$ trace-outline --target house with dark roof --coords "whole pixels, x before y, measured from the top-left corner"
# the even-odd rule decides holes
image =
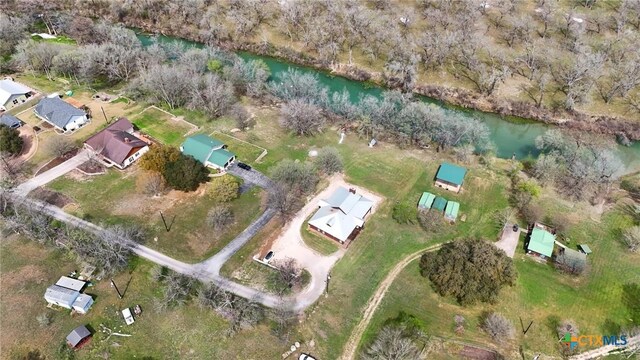
[[[435,178],[435,185],[450,191],[458,192],[461,190],[463,183],[467,170],[463,167],[456,165],[448,163],[442,163],[439,168]]]
[[[91,333],[85,325],[81,325],[70,332],[66,339],[67,345],[73,349],[77,349],[81,347],[89,341],[91,337]]]
[[[87,114],[83,111],[64,101],[57,96],[44,98],[34,107],[34,112],[37,117],[52,125],[59,131],[65,133],[74,131],[80,128],[89,122]]]
[[[236,159],[236,155],[226,149],[226,145],[220,141],[203,134],[199,134],[188,137],[180,147],[180,149],[183,154],[191,156],[206,166],[221,170],[225,170]]]
[[[126,118],[120,118],[115,122],[86,140],[84,144],[85,148],[91,150],[109,166],[115,166],[120,169],[124,169],[138,159],[149,150],[149,144],[134,135],[134,128],[132,123]]]
[[[348,240],[353,240],[364,226],[366,216],[370,213],[373,206],[373,201],[355,193],[353,189],[349,190],[343,187],[339,187],[328,199],[320,200],[318,204],[319,208],[316,212],[310,219],[308,223],[310,229],[339,242],[344,243]]]
[[[3,125],[8,127],[14,129],[18,128],[23,125],[22,121],[16,117],[12,115],[7,113],[0,116],[0,125]]]
[[[9,110],[24,103],[34,94],[33,90],[21,84],[15,82],[9,79],[0,80],[0,110]]]

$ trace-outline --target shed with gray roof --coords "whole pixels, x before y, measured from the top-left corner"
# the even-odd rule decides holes
[[[91,336],[91,332],[87,328],[85,325],[81,325],[70,332],[66,339],[68,346],[74,348],[78,348],[85,344],[89,340]]]

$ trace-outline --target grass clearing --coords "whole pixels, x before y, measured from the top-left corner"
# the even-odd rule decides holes
[[[238,160],[244,162],[250,163],[254,163],[259,156],[266,150],[263,148],[240,139],[235,137],[218,131],[215,131],[208,136],[218,139],[228,146],[228,150],[236,154]]]
[[[172,120],[172,116],[160,110],[153,108],[148,108],[131,118],[132,123],[143,132],[147,134],[166,145],[178,146],[184,141],[184,135],[188,133],[192,128],[191,126],[183,122],[176,120]]]
[[[76,268],[73,261],[65,253],[28,241],[11,237],[0,244],[0,258],[2,265],[0,276],[3,290],[0,294],[0,326],[5,329],[0,336],[3,358],[23,358],[29,350],[38,350],[49,359],[59,358],[56,351],[71,330],[81,324],[87,324],[98,331],[100,323],[122,333],[131,334],[131,338],[111,337],[108,341],[105,334],[98,332],[87,345],[75,353],[77,359],[89,359],[102,358],[107,354],[110,359],[152,358],[161,359],[188,359],[278,358],[289,346],[273,336],[267,324],[244,330],[232,336],[227,336],[228,322],[212,311],[201,309],[193,302],[180,308],[173,308],[158,314],[153,308],[153,302],[161,297],[161,289],[150,277],[149,272],[153,265],[137,258],[128,270],[117,275],[112,279],[122,287],[129,282],[124,298],[119,299],[107,280],[100,281],[85,291],[95,297],[95,302],[87,315],[71,317],[66,310],[55,311],[47,308],[42,297],[47,287],[54,283],[61,275],[65,275]],[[144,312],[133,325],[126,326],[118,310],[140,304]],[[52,315],[52,324],[41,328],[35,318],[44,312]]]

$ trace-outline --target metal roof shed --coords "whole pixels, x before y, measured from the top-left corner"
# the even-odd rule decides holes
[[[421,208],[426,209],[430,209],[435,199],[435,195],[428,192],[423,192],[423,193],[418,203],[418,207]]]
[[[436,180],[440,180],[452,184],[459,186],[463,185],[463,180],[467,170],[463,167],[448,163],[445,162],[441,164],[439,169],[436,175]]]
[[[581,244],[577,247],[579,247],[580,251],[587,255],[591,254],[592,252],[592,251],[588,245],[584,244]]]
[[[55,285],[63,287],[69,289],[77,291],[82,291],[82,290],[86,284],[86,282],[65,276],[61,276],[59,280],[57,281]]]
[[[527,248],[528,251],[537,253],[544,256],[548,257],[552,257],[555,241],[555,236],[552,234],[544,230],[537,227],[534,227],[531,233],[530,239]]]
[[[439,196],[435,198],[433,204],[432,203],[432,208],[434,208],[440,211],[444,211],[447,203],[447,200]]]
[[[90,295],[84,294],[80,294],[76,299],[73,304],[73,309],[79,313],[84,314],[86,314],[93,303],[93,299]]]
[[[457,218],[460,204],[458,202],[450,201],[448,201],[445,210],[445,218],[451,221],[455,221]]]
[[[90,331],[83,324],[70,332],[66,339],[68,345],[73,348],[77,348],[83,345],[91,336]]]

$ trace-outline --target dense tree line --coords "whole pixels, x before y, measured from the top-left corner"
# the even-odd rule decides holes
[[[637,109],[640,79],[640,51],[635,44],[639,41],[640,7],[638,1],[594,2],[588,1],[563,4],[548,0],[536,0],[533,7],[523,1],[503,1],[481,2],[473,1],[421,0],[414,3],[394,3],[387,0],[377,1],[232,1],[221,3],[206,1],[128,2],[102,1],[74,2],[66,8],[78,14],[148,27],[212,44],[254,44],[261,48],[268,48],[277,36],[286,39],[276,43],[286,49],[307,53],[328,66],[337,62],[369,66],[382,72],[388,83],[408,91],[415,86],[419,73],[461,80],[478,94],[493,95],[504,82],[516,76],[516,98],[523,98],[534,107],[546,106],[571,110],[579,105],[595,101],[627,103],[629,110]],[[61,11],[65,5],[50,5],[38,0],[14,2],[11,14],[28,14],[27,24],[37,15],[50,32],[66,31],[83,44],[91,42],[102,34],[89,26],[86,18]],[[10,20],[0,20],[0,32],[9,40],[4,47],[9,48],[15,45],[15,29],[1,26]]]

